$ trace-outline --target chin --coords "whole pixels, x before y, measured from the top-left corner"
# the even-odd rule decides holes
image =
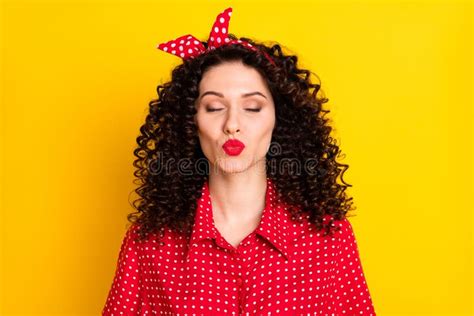
[[[219,172],[231,174],[234,173],[240,173],[245,171],[249,169],[252,165],[251,161],[249,161],[243,158],[239,159],[239,156],[234,156],[236,157],[222,159],[216,162],[217,163],[215,172],[219,173]]]

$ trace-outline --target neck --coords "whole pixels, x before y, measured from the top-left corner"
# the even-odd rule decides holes
[[[265,198],[267,186],[267,178],[265,173],[247,172],[242,173],[228,174],[210,174],[209,179],[209,191],[211,199],[213,214],[215,221],[223,222],[231,224],[234,223],[243,223],[256,220],[260,217],[265,206]]]

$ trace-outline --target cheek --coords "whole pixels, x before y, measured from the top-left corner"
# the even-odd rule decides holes
[[[261,136],[266,138],[270,136],[271,138],[271,135],[274,129],[275,125],[275,119],[274,115],[268,115],[266,118],[259,122],[258,126],[257,127],[260,132]]]
[[[203,134],[205,133],[205,129],[206,125],[202,117],[197,114],[194,117],[194,122],[195,122],[198,133],[199,134]]]
[[[216,137],[216,132],[214,124],[210,122],[197,117],[196,122],[198,135],[202,146],[204,147],[211,146],[214,141],[215,141]]]
[[[255,124],[252,124],[252,132],[249,134],[254,135],[254,140],[253,140],[255,144],[266,145],[271,141],[274,125],[275,124],[273,119],[269,119]]]

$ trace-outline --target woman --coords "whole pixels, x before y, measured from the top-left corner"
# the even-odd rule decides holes
[[[102,313],[106,315],[147,315],[157,314],[180,315],[254,315],[259,314],[376,315],[359,258],[355,237],[346,215],[353,204],[344,192],[348,185],[337,181],[349,166],[335,162],[340,150],[330,134],[331,129],[322,106],[329,99],[317,97],[321,85],[311,83],[309,71],[298,68],[296,56],[284,54],[279,45],[267,46],[247,38],[238,39],[227,31],[232,9],[228,8],[216,17],[208,42],[200,42],[190,34],[162,44],[157,48],[182,58],[184,62],[173,69],[171,81],[158,87],[158,98],[150,103],[149,113],[137,139],[135,167],[140,186],[136,191],[140,197],[134,204],[137,210],[127,217],[132,224],[123,240],[117,264],[115,277]]]

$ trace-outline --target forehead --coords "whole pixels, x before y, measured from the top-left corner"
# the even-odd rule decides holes
[[[200,82],[199,87],[201,93],[206,89],[212,89],[224,91],[247,90],[260,90],[267,91],[267,87],[263,77],[261,75],[255,68],[245,65],[240,62],[227,62],[212,67],[206,70]]]

